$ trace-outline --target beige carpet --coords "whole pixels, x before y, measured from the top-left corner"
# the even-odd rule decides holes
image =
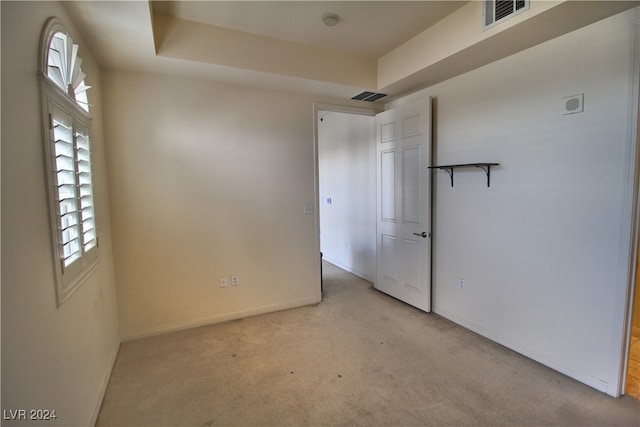
[[[460,327],[436,315],[423,313],[374,290],[371,284],[324,262],[324,300],[317,305],[123,343],[120,350],[97,423],[98,427],[113,426],[443,426],[589,426],[640,426],[640,401],[627,397],[613,399]]]

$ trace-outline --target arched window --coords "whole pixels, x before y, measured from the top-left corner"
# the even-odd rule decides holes
[[[43,29],[41,39],[39,72],[43,105],[44,141],[47,162],[53,247],[55,263],[58,306],[62,304],[98,265],[98,238],[95,215],[91,149],[91,122],[87,92],[90,87],[85,84],[85,75],[81,70],[82,60],[78,55],[79,49],[60,20],[56,18],[49,18]]]
[[[79,46],[75,44],[61,21],[56,18],[50,18],[46,23],[42,33],[41,46],[40,72],[45,76],[61,90],[67,94],[70,99],[74,101],[85,111],[89,113],[89,106],[87,98],[87,91],[90,87],[85,85],[85,75],[81,68],[82,60],[78,55]]]

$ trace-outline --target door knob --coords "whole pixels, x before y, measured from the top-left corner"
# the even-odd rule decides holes
[[[420,237],[427,238],[428,236],[429,235],[425,232],[421,232],[423,233],[414,233],[412,234]]]

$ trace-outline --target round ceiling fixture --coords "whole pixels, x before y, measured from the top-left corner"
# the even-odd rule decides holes
[[[340,19],[338,15],[334,13],[329,13],[324,15],[323,14],[322,20],[325,26],[332,27],[336,25]]]

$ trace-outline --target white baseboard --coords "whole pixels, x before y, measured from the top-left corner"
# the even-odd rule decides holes
[[[97,419],[99,415],[109,382],[116,360],[119,351],[120,345],[119,343],[115,350],[111,354],[109,358],[108,368],[103,377],[100,387],[97,401],[94,407],[91,423],[90,425],[95,426]]]
[[[188,321],[149,329],[145,331],[138,332],[122,337],[122,341],[129,341],[152,336],[214,324],[268,313],[315,304],[321,301],[320,299],[310,298],[290,302],[282,304],[277,304],[264,306],[233,312]],[[318,295],[321,293],[318,288]]]
[[[607,389],[607,382],[599,378],[594,377],[547,355],[497,334],[483,327],[472,322],[467,321],[445,310],[436,310],[435,313],[459,325],[523,355],[548,367],[604,393],[608,394]]]

